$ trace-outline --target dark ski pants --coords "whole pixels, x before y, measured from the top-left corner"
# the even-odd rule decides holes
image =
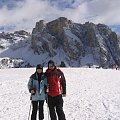
[[[32,109],[31,120],[37,120],[37,109],[39,109],[39,120],[43,120],[44,118],[44,110],[43,109],[44,101],[32,101]]]
[[[48,96],[48,105],[49,107],[51,120],[57,120],[57,117],[58,115],[58,120],[66,120],[65,115],[63,109],[63,100],[62,95],[58,95],[60,96],[51,97],[53,96]],[[57,114],[57,115],[56,117],[56,112]]]

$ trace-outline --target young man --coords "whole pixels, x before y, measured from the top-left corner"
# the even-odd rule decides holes
[[[31,93],[32,107],[33,105],[32,109],[31,120],[38,120],[36,119],[37,115],[37,109],[39,109],[39,120],[43,120],[44,118],[44,114],[43,107],[46,96],[45,98],[46,95],[45,94],[47,82],[47,80],[44,74],[43,73],[43,68],[41,64],[39,64],[36,66],[36,70],[34,74],[32,74],[29,80],[28,85],[29,92]]]
[[[65,115],[63,109],[63,98],[61,98],[66,96],[66,82],[63,72],[55,66],[54,61],[50,60],[48,63],[48,70],[47,68],[45,75],[47,76],[47,80],[48,88],[47,86],[48,101],[48,105],[49,107],[51,120],[57,120],[57,118],[58,115],[58,120],[66,120]],[[56,112],[57,114],[57,115],[56,117]]]

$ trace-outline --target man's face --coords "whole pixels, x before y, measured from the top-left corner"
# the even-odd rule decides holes
[[[50,63],[49,63],[48,68],[52,70],[56,67],[52,64]]]

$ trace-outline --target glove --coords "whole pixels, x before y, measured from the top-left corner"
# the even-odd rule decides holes
[[[62,97],[66,97],[66,94],[62,94]]]

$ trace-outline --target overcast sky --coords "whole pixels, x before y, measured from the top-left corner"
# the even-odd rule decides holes
[[[0,2],[0,27],[5,26],[11,26],[17,30],[23,29],[27,30],[32,31],[32,28],[35,27],[35,23],[40,20],[42,19],[48,22],[49,21],[53,20],[59,17],[66,17],[71,20],[72,20],[77,23],[84,23],[88,21],[90,21],[96,24],[98,23],[102,23],[108,25],[120,25],[120,14],[119,16],[120,10],[120,0],[11,0],[4,0],[8,2],[4,3]]]

